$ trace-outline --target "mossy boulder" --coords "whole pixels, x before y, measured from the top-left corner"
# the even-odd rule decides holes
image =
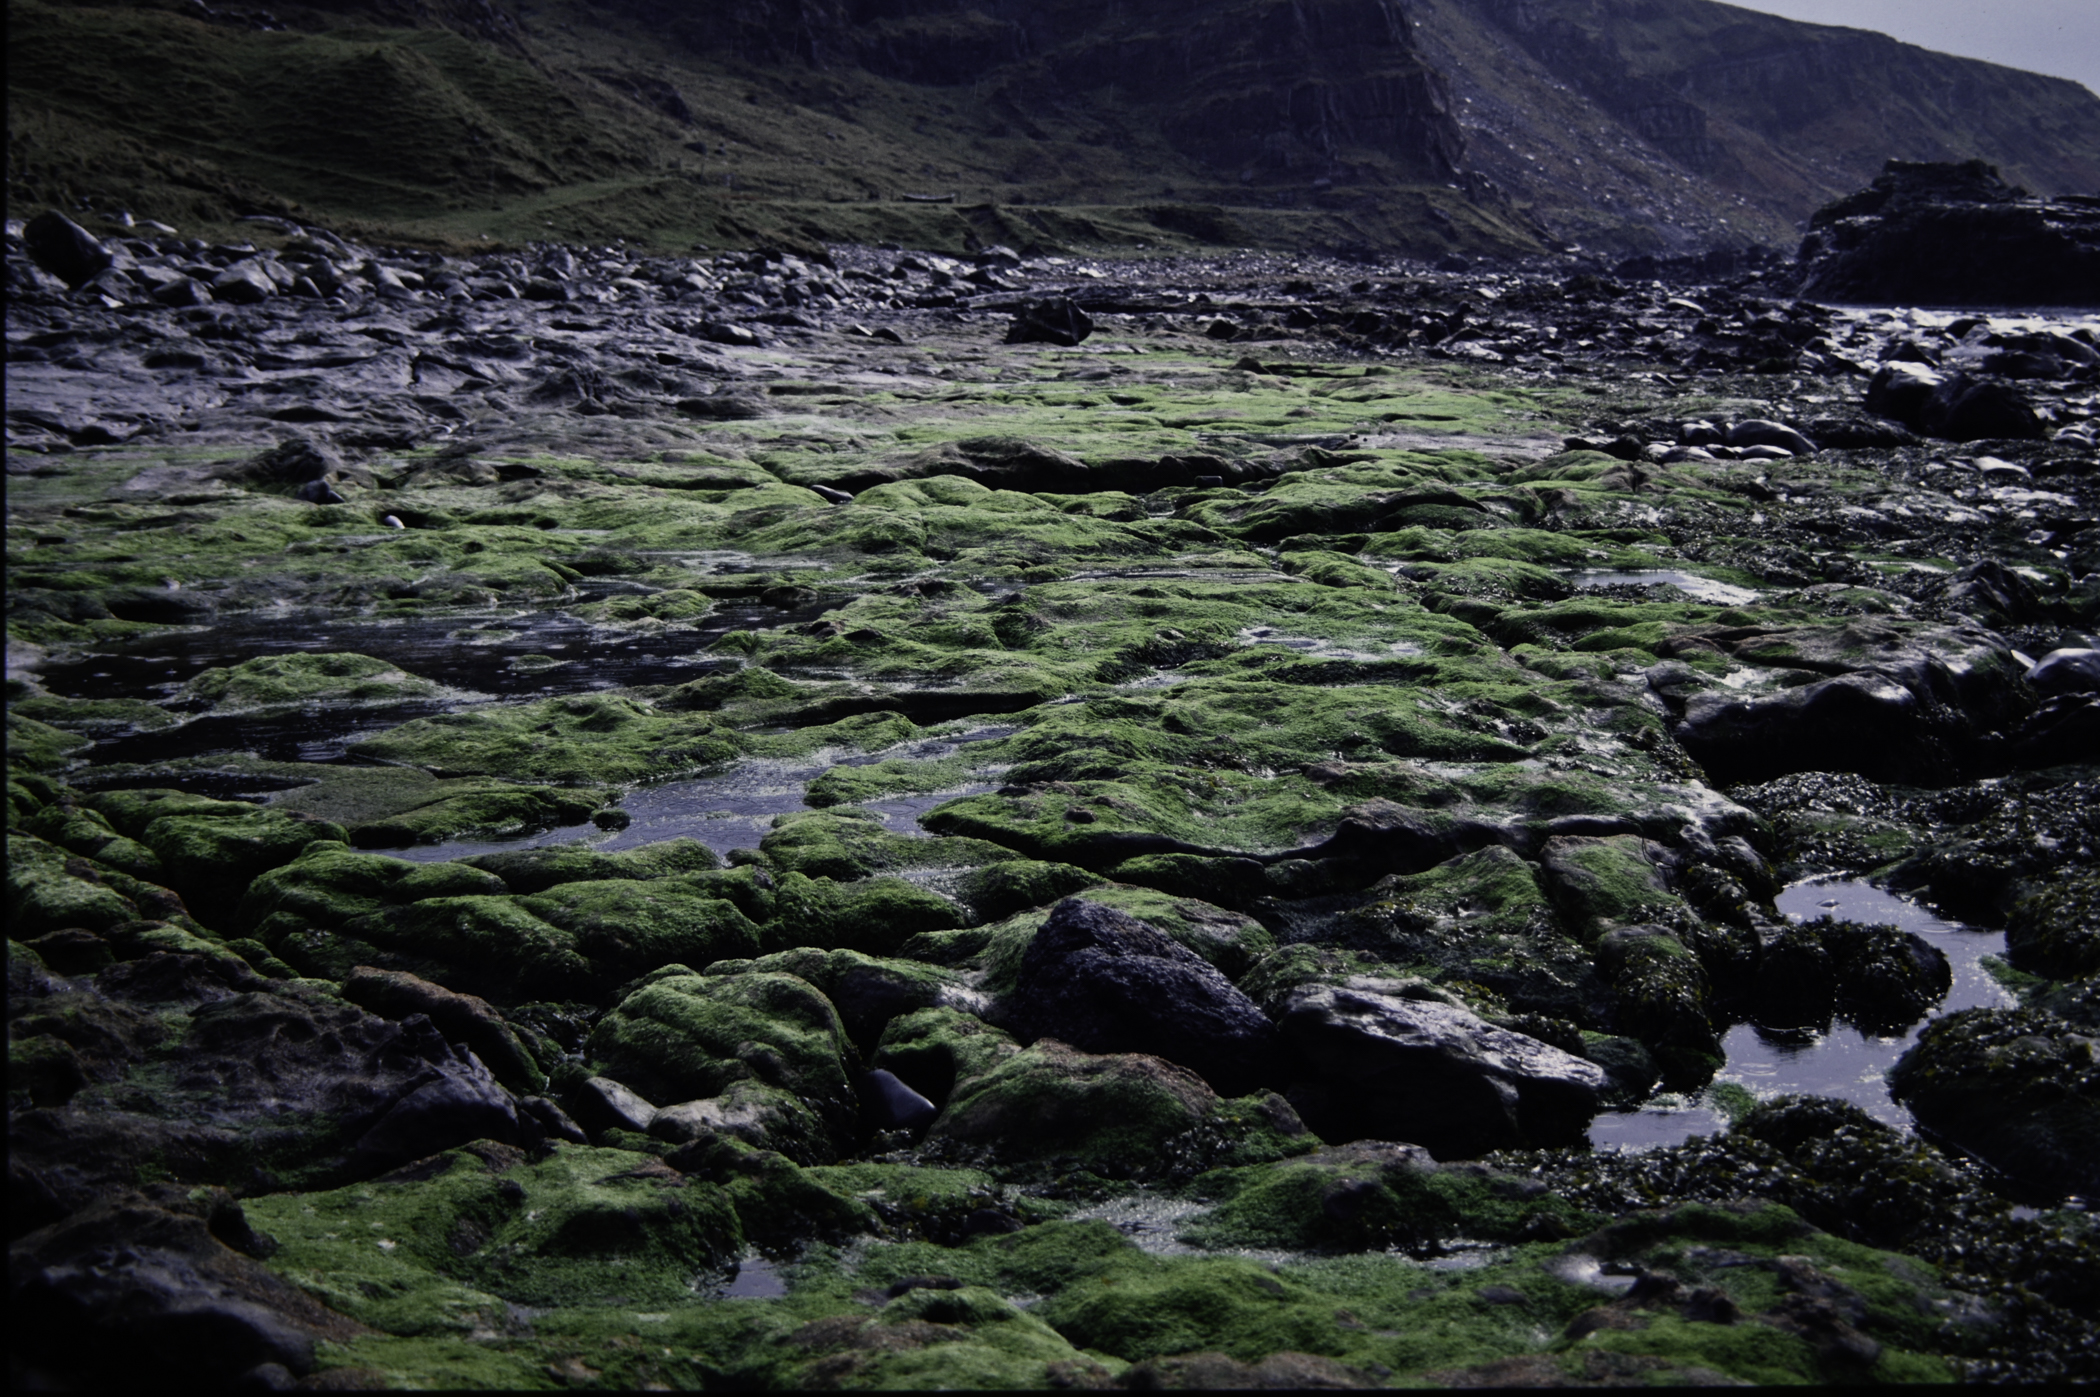
[[[994,862],[972,870],[959,881],[955,895],[972,909],[978,920],[996,921],[1033,908],[1046,908],[1059,899],[1101,884],[1101,877],[1070,865],[1030,860],[1011,859]]]
[[[718,976],[670,973],[629,994],[596,1025],[586,1043],[586,1055],[604,1074],[628,1084],[654,1102],[680,1102],[721,1096],[731,1083],[748,1078],[791,1093],[815,1110],[838,1140],[851,1128],[857,1110],[848,1067],[852,1049],[837,1011],[818,989],[798,977],[770,971]]]
[[[2100,973],[2100,873],[2078,872],[2021,900],[2014,908],[2006,929],[2008,957],[2016,967],[2054,979],[2068,980]]]
[[[977,998],[954,973],[913,961],[880,959],[854,950],[803,947],[778,952],[753,960],[718,962],[704,970],[709,975],[737,975],[756,972],[793,975],[817,987],[835,1008],[852,1042],[871,1054],[892,1020],[951,1000],[966,1002]]]
[[[2093,1034],[2055,1016],[2031,1009],[1967,1009],[1934,1020],[1889,1071],[1890,1093],[1916,1115],[1921,1125],[2020,1181],[2048,1191],[2089,1194],[2100,1188],[2100,1063]]]
[[[1136,1054],[1089,1054],[1045,1038],[975,1076],[958,1081],[928,1137],[980,1146],[1008,1159],[1068,1158],[1097,1173],[1125,1176],[1143,1171],[1169,1140],[1199,1125],[1213,1111],[1218,1098],[1196,1074],[1157,1058]]]
[[[208,704],[216,712],[239,712],[325,703],[342,704],[388,703],[435,696],[441,691],[437,684],[406,672],[385,661],[354,653],[296,653],[256,657],[229,668],[212,668],[201,671],[185,684],[179,697]]]
[[[1592,943],[1612,926],[1641,923],[1667,916],[1682,905],[1671,891],[1670,852],[1663,846],[1633,835],[1602,836],[1558,836],[1547,841],[1538,858],[1543,882],[1573,931]]]
[[[117,833],[98,811],[69,802],[42,807],[16,827],[60,847],[135,878],[153,882],[165,881],[166,874],[157,855],[143,844]]]
[[[677,877],[648,882],[612,881],[563,884],[533,896],[487,895],[433,897],[351,919],[341,929],[350,937],[411,960],[403,966],[456,990],[479,994],[502,1003],[602,993],[659,967],[750,956],[762,949],[761,931],[731,902]],[[494,878],[475,869],[468,876]]]
[[[246,1204],[252,1226],[276,1240],[273,1268],[343,1314],[398,1335],[464,1334],[479,1323],[501,1322],[505,1302],[532,1306],[673,1303],[688,1298],[693,1277],[732,1264],[745,1242],[728,1194],[714,1185],[689,1182],[646,1154],[566,1145],[536,1163],[505,1147],[481,1145],[437,1155],[399,1176],[331,1191],[255,1199]]]
[[[888,1071],[934,1103],[947,1103],[959,1083],[982,1077],[1021,1049],[1013,1037],[971,1013],[942,1005],[893,1018],[885,1027],[868,1064]]]
[[[29,834],[10,832],[7,841],[8,877],[8,935],[23,941],[65,928],[75,927],[101,932],[141,917],[141,909],[96,874],[90,862]]]
[[[239,814],[173,814],[160,816],[147,826],[139,841],[152,850],[166,872],[168,886],[182,894],[194,912],[209,923],[234,917],[246,890],[255,877],[292,861],[306,848],[320,841],[347,842],[347,832],[337,825],[271,810],[242,807]]]
[[[305,846],[291,862],[258,876],[244,892],[235,921],[240,928],[257,930],[264,941],[307,927],[341,927],[358,917],[429,898],[498,895],[508,890],[501,879],[461,863],[426,863],[356,851],[337,841],[318,841]]]
[[[851,949],[875,956],[892,956],[915,935],[961,927],[964,916],[956,904],[929,889],[896,877],[879,877],[844,883],[791,871],[775,880],[775,932],[789,944],[824,949]]]
[[[588,848],[556,846],[474,855],[459,862],[494,875],[512,892],[522,894],[541,893],[560,884],[608,880],[645,880],[720,869],[721,859],[711,848],[691,838],[679,837],[609,854]]]

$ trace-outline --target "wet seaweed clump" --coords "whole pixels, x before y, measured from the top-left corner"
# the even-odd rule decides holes
[[[1511,1153],[1495,1157],[1502,1167],[1534,1177],[1578,1209],[1621,1219],[1694,1200],[1719,1204],[1748,1195],[1785,1204],[1813,1226],[1866,1245],[1895,1250],[1941,1267],[1945,1284],[1965,1298],[1937,1315],[1936,1340],[1973,1381],[2091,1381],[2100,1367],[2100,1257],[2091,1215],[2075,1203],[2040,1213],[2007,1200],[2000,1179],[1960,1156],[1949,1156],[1919,1137],[1876,1121],[1851,1103],[1810,1096],[1782,1096],[1756,1105],[1723,1134],[1653,1151],[1591,1154]]]

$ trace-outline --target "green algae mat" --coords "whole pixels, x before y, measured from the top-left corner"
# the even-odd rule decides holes
[[[1912,1382],[2031,1372],[2034,1351],[2089,1338],[2090,1231],[2054,1194],[2017,1213],[1963,1162],[1854,1108],[1713,1085],[1729,1023],[1784,1021],[1789,964],[1821,967],[1848,1022],[1911,1024],[1945,991],[1893,930],[1789,929],[1772,898],[1799,877],[1898,871],[1937,896],[1992,857],[1982,807],[1919,812],[1917,791],[2003,779],[2047,802],[2046,760],[2016,752],[2034,705],[2015,617],[1985,611],[1964,558],[1999,526],[1911,491],[1886,449],[1724,459],[1566,448],[1603,413],[1728,423],[1771,415],[1755,384],[1632,376],[1591,391],[1453,364],[1255,360],[1191,335],[1106,331],[1074,349],[998,345],[964,325],[902,347],[839,334],[725,352],[734,382],[669,423],[543,413],[433,450],[374,451],[317,506],[241,467],[253,450],[88,450],[9,478],[10,993],[46,997],[11,1021],[10,1091],[27,1166],[66,1121],[112,1121],[84,1170],[193,1212],[306,1338],[269,1360],[339,1385],[429,1387],[1020,1387]],[[1289,1086],[1226,1098],[1181,1066],[1015,1032],[1028,947],[1068,897],[1142,920],[1273,1016],[1323,987],[1414,1002],[1598,1069],[1604,1107],[1705,1100],[1734,1125],[1714,1138],[1623,1156],[1518,1129],[1483,1161],[1317,1131],[1319,1098]],[[434,1024],[482,1095],[368,1126],[222,1093],[196,1064],[269,1014],[291,1041],[348,1041],[377,1019]],[[2089,605],[2038,569],[2036,616]],[[1879,524],[1907,499],[1918,519],[1907,543]],[[876,1069],[918,1104],[874,1104]]]

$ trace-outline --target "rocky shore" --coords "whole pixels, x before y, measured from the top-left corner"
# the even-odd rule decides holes
[[[670,259],[561,247],[467,258],[376,249],[262,220],[250,246],[96,235],[53,215],[8,228],[9,1282],[18,1386],[1325,1386],[2091,1378],[2100,1290],[2089,1211],[2100,1144],[2096,809],[2100,809],[2100,337],[2075,313],[1846,307],[1796,298],[1801,269],[1376,267],[1257,255],[1143,263],[862,249]],[[1824,875],[1857,876],[2004,935],[1996,1004],[1940,1013],[1953,973],[1937,939],[1889,925],[1781,914],[1781,889]],[[1881,1110],[1732,1078],[1723,1037],[1743,1023],[1781,1043],[1909,1036]],[[1663,1100],[1707,1103],[1726,1127],[1642,1152],[1592,1150],[1596,1121]]]

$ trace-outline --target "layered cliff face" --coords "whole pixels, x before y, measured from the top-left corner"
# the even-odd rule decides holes
[[[1788,246],[1815,208],[1870,181],[1889,158],[1925,161],[1979,158],[2000,166],[2013,181],[2049,194],[2100,190],[2100,97],[2075,83],[1928,51],[1871,32],[1807,24],[1703,0],[1411,0],[1422,50],[1451,79],[1474,165],[1569,240],[1620,244],[1648,239],[1661,249],[1743,240]]]
[[[1247,184],[1354,176],[1358,172],[1444,181],[1460,172],[1464,144],[1442,76],[1422,60],[1399,0],[1155,0],[1151,3],[1111,3],[1107,0],[988,0],[969,6],[950,0],[740,0],[700,7],[667,0],[631,0],[621,7],[697,55],[731,53],[751,62],[798,61],[818,69],[849,65],[908,83],[995,93],[995,101],[1032,116],[1073,101],[1118,105],[1154,125],[1181,154]]]

